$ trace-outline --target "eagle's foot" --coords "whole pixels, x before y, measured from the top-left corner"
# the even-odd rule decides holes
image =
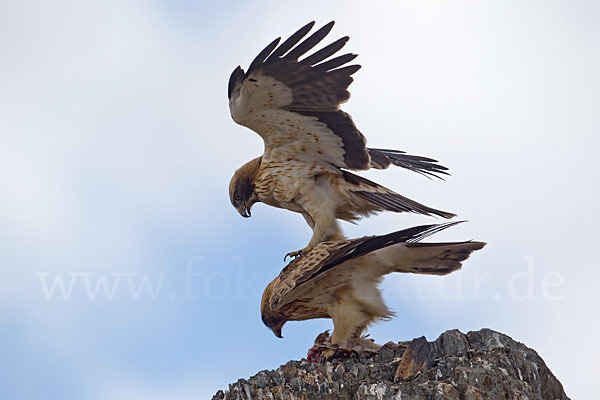
[[[305,248],[297,251],[293,251],[288,253],[284,256],[284,262],[286,261],[288,257],[290,257],[294,259],[300,256],[304,253],[308,252],[311,249],[308,247]]]
[[[307,356],[307,360],[313,362],[322,362],[336,358],[344,358],[352,354],[353,350],[352,349],[333,344],[327,345],[316,345],[309,349]]]
[[[354,353],[360,356],[364,356],[368,357],[378,353],[380,346],[374,343],[374,341],[365,337],[355,338],[349,338],[346,342],[339,344],[331,344],[329,331],[325,331],[317,336],[313,347],[308,350],[307,361],[322,362],[335,358],[342,358],[347,357]]]

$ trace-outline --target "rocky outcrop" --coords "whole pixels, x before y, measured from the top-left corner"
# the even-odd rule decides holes
[[[355,354],[321,363],[310,362],[306,360],[291,361],[275,370],[261,372],[247,380],[243,379],[229,386],[229,390],[217,392],[212,400],[223,399],[263,400],[270,399],[367,399],[371,400],[400,399],[419,400],[423,399],[482,400],[526,399],[569,400],[562,386],[535,351],[503,334],[487,329],[465,334],[455,330],[445,332],[435,341],[429,342],[423,337],[407,342],[387,343],[375,354],[367,357]]]

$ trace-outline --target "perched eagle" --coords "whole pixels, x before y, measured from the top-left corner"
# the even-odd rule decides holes
[[[262,296],[261,313],[263,322],[277,337],[281,337],[282,326],[288,321],[298,321],[317,318],[331,318],[335,328],[331,336],[331,344],[352,349],[366,343],[360,336],[369,324],[379,320],[390,318],[393,314],[384,303],[378,286],[384,275],[394,272],[441,275],[446,275],[461,268],[461,262],[467,259],[471,253],[484,247],[486,243],[470,241],[447,243],[418,243],[424,238],[461,222],[452,222],[443,224],[419,226],[384,235],[366,237],[349,240],[322,242],[301,257],[290,262],[273,281],[268,284]]]
[[[407,198],[374,182],[353,174],[347,170],[386,169],[391,163],[425,175],[447,174],[445,168],[432,159],[405,154],[401,151],[367,148],[365,139],[348,114],[340,110],[340,105],[349,99],[348,87],[353,80],[351,76],[359,69],[359,65],[345,65],[355,58],[356,54],[346,54],[331,58],[350,38],[344,37],[299,60],[329,33],[335,22],[330,22],[301,42],[313,26],[311,21],[278,46],[280,38],[276,39],[258,54],[245,73],[239,65],[230,76],[228,91],[230,112],[234,121],[258,133],[264,139],[265,147],[263,155],[250,161],[237,170],[230,183],[229,191],[231,203],[243,217],[250,217],[253,203],[259,202],[301,213],[314,232],[306,251],[323,241],[344,239],[336,219],[352,221],[379,211],[409,212],[452,218],[454,214],[434,209]],[[288,254],[298,256],[301,251]]]

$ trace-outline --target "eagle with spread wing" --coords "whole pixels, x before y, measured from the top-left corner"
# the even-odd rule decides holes
[[[367,148],[365,138],[357,128],[349,114],[340,109],[340,105],[348,100],[350,95],[347,89],[353,80],[352,76],[361,65],[346,65],[355,58],[356,54],[345,54],[331,58],[345,45],[349,38],[344,37],[299,60],[303,56],[324,39],[335,23],[330,22],[302,41],[313,27],[313,21],[303,27],[282,43],[278,37],[258,54],[246,72],[239,66],[234,70],[229,80],[228,91],[230,112],[234,121],[253,130],[261,136],[265,144],[264,154],[250,161],[236,171],[230,183],[229,192],[232,204],[244,218],[250,216],[253,203],[259,202],[301,213],[314,232],[306,249],[288,254],[296,256],[323,241],[344,239],[337,219],[353,221],[380,211],[407,212],[451,218],[454,214],[429,207],[401,195],[376,183],[354,174],[348,170],[384,169],[393,164],[429,176],[447,175],[446,169],[431,158],[409,155],[401,151]]]
[[[445,275],[458,270],[471,253],[484,247],[486,243],[473,241],[441,243],[420,243],[422,239],[461,222],[452,222],[443,224],[418,226],[384,235],[366,237],[349,240],[322,242],[301,257],[290,262],[273,281],[268,284],[262,296],[261,313],[263,322],[277,337],[281,337],[282,326],[288,321],[298,321],[317,318],[332,318],[334,326],[330,344],[351,349],[363,345],[369,348],[369,343],[360,336],[370,324],[379,320],[391,318],[393,314],[385,304],[378,286],[384,275],[394,272],[439,275]]]

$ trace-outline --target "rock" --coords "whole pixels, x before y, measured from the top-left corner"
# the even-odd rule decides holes
[[[409,343],[404,352],[397,369],[393,381],[396,382],[400,380],[406,381],[414,378],[430,369],[434,362],[436,357],[435,348],[433,343],[428,342],[424,336],[413,340]]]
[[[243,379],[216,393],[212,400],[322,399],[415,400],[435,399],[468,400],[569,400],[562,386],[535,351],[503,334],[487,329],[464,334],[456,330],[446,331],[435,341],[429,342],[423,337],[408,342],[388,343],[381,347],[379,352],[368,357],[355,354],[323,363],[315,363],[304,360],[289,362],[272,371],[262,371],[247,380]]]

